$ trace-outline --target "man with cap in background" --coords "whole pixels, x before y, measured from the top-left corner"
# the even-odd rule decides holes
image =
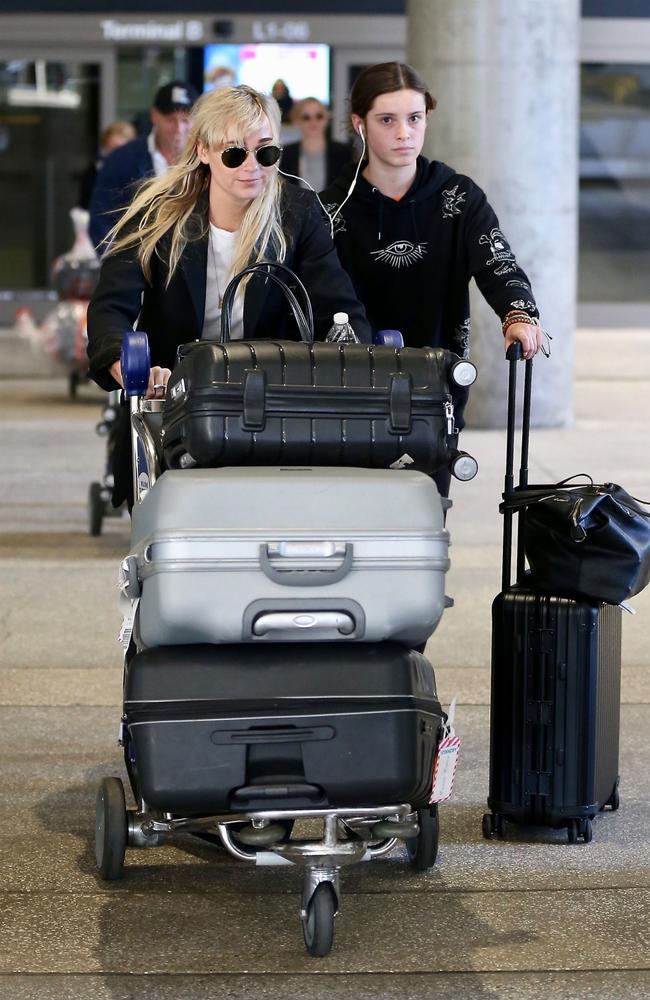
[[[107,156],[97,176],[90,204],[89,234],[94,245],[98,248],[133,194],[138,182],[146,178],[163,174],[180,156],[189,128],[189,113],[197,95],[191,86],[181,81],[173,81],[160,87],[156,93],[150,111],[152,129],[147,137],[139,137],[116,149]]]

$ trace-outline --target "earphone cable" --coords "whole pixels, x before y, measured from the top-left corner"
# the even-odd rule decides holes
[[[300,176],[288,173],[279,168],[278,171],[281,175],[301,181],[314,193],[323,212],[328,219],[330,224],[330,233],[332,240],[334,237],[334,221],[352,194],[356,185],[361,165],[364,159],[366,147],[365,136],[362,130],[360,133],[362,140],[362,151],[356,169],[353,180],[344,199],[333,214],[330,215],[323,204],[318,194],[309,182]]]

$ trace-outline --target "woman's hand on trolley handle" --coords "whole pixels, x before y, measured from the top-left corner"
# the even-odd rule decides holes
[[[166,390],[167,383],[171,374],[170,369],[155,366],[150,369],[149,381],[144,399],[164,398]],[[112,364],[109,369],[110,373],[122,388],[124,387],[120,360]]]

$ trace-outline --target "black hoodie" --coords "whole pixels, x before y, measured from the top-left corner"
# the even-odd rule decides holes
[[[334,214],[334,237],[341,263],[350,275],[374,332],[379,329],[399,329],[408,346],[440,346],[467,357],[469,349],[469,279],[474,277],[483,295],[501,319],[512,309],[522,309],[537,318],[538,313],[529,280],[516,261],[483,191],[470,179],[438,161],[429,161],[420,155],[412,188],[398,201],[384,195],[359,175],[353,194],[338,213],[352,183],[355,167],[352,163],[320,197],[331,218]]]

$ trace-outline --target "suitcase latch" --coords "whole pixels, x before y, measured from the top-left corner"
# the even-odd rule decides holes
[[[244,430],[255,431],[263,430],[265,425],[265,410],[266,378],[264,370],[250,370],[245,373],[243,389],[242,426]]]
[[[390,431],[400,433],[408,433],[411,429],[411,411],[412,407],[411,392],[411,380],[410,375],[403,373],[399,373],[390,375],[389,408]]]

